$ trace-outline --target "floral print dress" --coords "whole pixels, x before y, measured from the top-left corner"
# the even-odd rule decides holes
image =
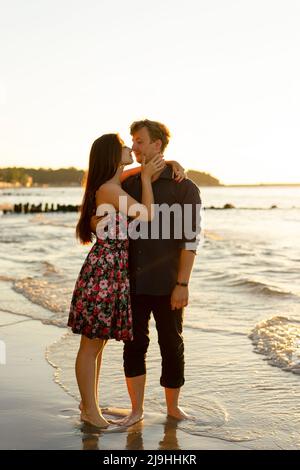
[[[95,338],[123,340],[132,340],[132,316],[130,298],[130,290],[128,264],[127,216],[119,212],[111,216],[106,239],[98,238],[86,258],[77,279],[72,297],[68,322],[68,326],[72,329],[73,333],[82,334],[91,339]]]

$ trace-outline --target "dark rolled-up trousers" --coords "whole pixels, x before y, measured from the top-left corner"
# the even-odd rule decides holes
[[[160,383],[163,387],[172,388],[180,388],[184,383],[184,346],[182,334],[183,314],[183,309],[171,310],[170,295],[163,296],[143,295],[139,295],[131,294],[131,298],[133,321],[133,341],[126,341],[124,344],[124,355],[123,353],[125,377],[130,378],[146,374],[146,366],[145,362],[147,350],[149,345],[149,322],[152,311],[155,320],[162,361],[162,369]]]

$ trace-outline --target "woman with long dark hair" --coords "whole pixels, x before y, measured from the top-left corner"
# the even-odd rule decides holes
[[[103,349],[108,339],[128,341],[132,340],[132,325],[128,267],[128,247],[127,226],[128,216],[145,221],[152,220],[152,211],[153,197],[151,177],[162,170],[165,164],[160,153],[148,163],[143,162],[141,169],[142,193],[142,204],[135,200],[122,189],[120,179],[125,165],[132,163],[131,149],[126,146],[117,134],[106,134],[94,141],[90,153],[89,166],[80,217],[76,229],[77,236],[83,245],[92,242],[93,236],[90,225],[91,218],[100,207],[110,208],[108,217],[111,221],[109,233],[102,237],[97,235],[96,241],[86,258],[81,269],[75,286],[71,303],[68,324],[74,333],[81,334],[81,341],[76,360],[76,376],[81,398],[80,408],[82,421],[104,429],[109,425],[99,409],[98,388],[99,375]]]

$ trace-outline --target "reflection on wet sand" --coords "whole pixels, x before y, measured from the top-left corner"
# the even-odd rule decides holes
[[[85,450],[99,450],[98,444],[99,440],[99,436],[86,434],[88,435],[84,435],[82,439],[82,449]]]
[[[139,422],[128,428],[114,426],[111,431],[107,430],[102,430],[94,428],[84,423],[81,428],[82,435],[82,450],[101,450],[101,438],[108,433],[127,433],[125,446],[126,450],[145,450],[143,436],[144,422]],[[163,434],[160,440],[157,441],[157,450],[174,450],[181,449],[177,436],[178,421],[171,417],[167,417],[162,427]],[[153,429],[154,434],[157,432],[157,428]]]
[[[174,450],[179,449],[181,448],[178,441],[177,436],[177,434],[178,420],[175,419],[171,417],[167,417],[164,426],[164,434],[163,439],[159,442],[159,446],[158,449],[161,450],[170,450],[168,449]]]

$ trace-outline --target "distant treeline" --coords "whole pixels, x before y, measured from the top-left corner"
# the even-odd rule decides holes
[[[52,169],[40,168],[39,169],[18,167],[12,167],[8,168],[0,168],[0,181],[16,184],[18,183],[24,186],[40,185],[59,186],[80,186],[84,175],[84,170],[79,170],[73,167],[57,169],[57,170]]]
[[[221,185],[220,181],[216,178],[207,173],[194,170],[188,170],[187,173],[188,178],[192,180],[196,185],[201,186],[219,186]]]
[[[37,169],[18,167],[10,167],[8,168],[0,168],[0,183],[2,182],[14,184],[18,184],[24,186],[37,186],[41,185],[58,186],[80,186],[84,177],[84,170],[79,170],[73,167],[57,169],[57,170],[41,168]],[[199,186],[219,186],[220,184],[219,180],[206,173],[193,170],[187,170],[187,176]]]

